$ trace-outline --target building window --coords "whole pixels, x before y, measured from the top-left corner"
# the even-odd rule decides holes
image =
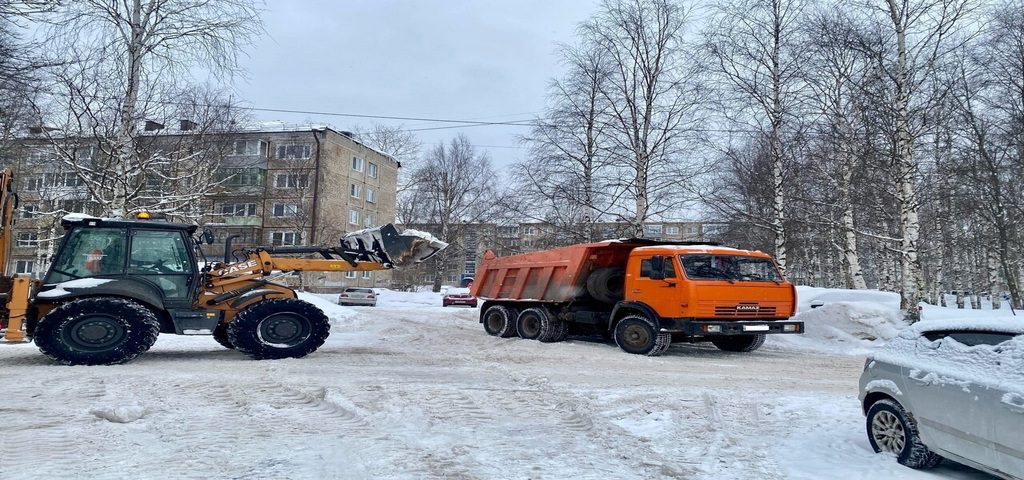
[[[265,155],[266,153],[267,146],[266,142],[255,140],[239,140],[233,142],[229,155],[236,156],[244,156]]]
[[[85,207],[84,201],[80,200],[62,200],[55,203],[58,210],[62,210],[67,213],[84,213]]]
[[[658,224],[654,225],[648,224],[644,226],[644,230],[645,236],[655,237],[662,235],[662,225]]]
[[[297,204],[289,203],[273,203],[273,209],[272,216],[277,217],[294,217],[298,215],[299,207]]]
[[[346,271],[345,273],[345,277],[350,279],[354,279],[357,278],[357,272],[353,271]]]
[[[360,215],[358,211],[354,209],[350,209],[350,212],[349,223],[354,225],[358,225],[359,223]]]
[[[296,245],[301,243],[301,236],[296,232],[271,232],[271,243],[275,246]]]
[[[17,236],[17,247],[33,247],[38,245],[38,236],[36,232],[20,232]]]
[[[359,172],[363,171],[364,160],[360,157],[352,156],[352,170]]]
[[[362,274],[362,278],[365,279],[371,279],[372,277],[372,272],[370,271],[363,271]]]
[[[94,158],[95,154],[95,146],[84,146],[82,147],[78,147],[75,151],[75,155],[78,160],[90,160]]]
[[[376,164],[371,162],[368,162],[367,167],[367,173],[369,177],[373,178],[377,178],[378,172],[378,168]]]
[[[36,191],[40,190],[43,186],[43,179],[40,177],[25,177],[25,191]]]
[[[350,193],[351,197],[356,198],[361,198],[361,185],[355,184],[351,184],[350,187]]]
[[[232,203],[222,205],[220,212],[222,216],[257,216],[257,207],[255,203]]]
[[[224,169],[218,169],[216,177],[218,182],[223,182],[222,185],[235,187],[248,186],[259,186],[263,184],[262,179],[262,171],[257,168],[226,168]]]
[[[376,203],[376,193],[374,189],[369,187],[367,187],[366,197],[366,201],[370,203]]]
[[[687,227],[687,233],[690,234],[696,234],[698,229],[695,227]]]
[[[277,146],[277,158],[281,160],[308,159],[311,157],[311,146],[307,144],[283,144]]]
[[[35,204],[25,204],[21,206],[21,218],[26,219],[36,218],[39,214],[39,206]]]
[[[36,163],[49,163],[55,156],[53,151],[47,150],[32,150],[29,155],[29,161]]]
[[[536,228],[531,226],[526,229],[526,235],[535,235],[537,231]]]
[[[448,275],[447,277],[447,281],[450,283],[454,283],[458,281],[459,281],[458,275]]]
[[[364,226],[369,227],[373,227],[375,224],[375,215],[370,213],[367,213],[364,218],[365,222],[364,221]]]
[[[667,226],[669,227],[665,227],[665,233],[669,235],[678,235],[680,232],[680,227],[676,226]]]
[[[15,273],[22,274],[30,274],[34,273],[34,261],[28,260],[17,260],[16,262]]]
[[[275,188],[307,188],[309,183],[309,174],[275,174]]]

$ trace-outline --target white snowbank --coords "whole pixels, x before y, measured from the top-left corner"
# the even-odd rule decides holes
[[[864,354],[897,335],[900,330],[907,327],[903,320],[899,305],[900,297],[896,293],[866,290],[829,289],[797,286],[798,301],[797,314],[792,320],[804,321],[805,333],[797,335],[769,335],[768,345],[781,348],[856,355]],[[824,303],[816,309],[809,306],[814,303]]]

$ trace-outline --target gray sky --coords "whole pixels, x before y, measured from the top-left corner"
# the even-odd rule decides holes
[[[250,57],[244,63],[249,76],[236,84],[239,95],[253,107],[325,112],[488,121],[526,120],[543,111],[547,82],[562,71],[555,54],[557,42],[572,42],[576,26],[595,12],[597,0],[268,0],[264,19],[268,34],[249,50]],[[426,149],[461,132],[490,154],[496,165],[504,166],[523,157],[525,151],[517,146],[515,135],[527,132],[525,127],[481,126],[416,132]],[[371,120],[345,117],[256,111],[257,120],[328,124],[341,129],[370,124]],[[412,121],[380,121],[413,129],[443,126],[447,124]]]

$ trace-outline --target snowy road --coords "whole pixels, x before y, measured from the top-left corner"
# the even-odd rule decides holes
[[[52,364],[31,345],[0,346],[0,375],[2,379],[0,479],[47,478],[501,478],[886,479],[991,478],[965,467],[945,466],[931,472],[912,471],[870,451],[855,396],[864,357],[795,352],[771,346],[750,354],[730,354],[702,346],[675,345],[664,357],[649,358],[625,354],[612,345],[578,339],[558,344],[488,337],[476,321],[476,309],[446,309],[383,297],[380,307],[347,309],[321,302],[335,324],[327,345],[306,359],[256,362],[217,345],[211,338],[162,336],[153,350],[127,365],[107,367],[65,367]]]

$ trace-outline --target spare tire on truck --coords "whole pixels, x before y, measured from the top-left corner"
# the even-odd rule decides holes
[[[618,267],[607,267],[594,270],[587,278],[586,284],[587,292],[596,300],[606,303],[614,304],[623,298],[624,294],[624,289],[625,269]]]

